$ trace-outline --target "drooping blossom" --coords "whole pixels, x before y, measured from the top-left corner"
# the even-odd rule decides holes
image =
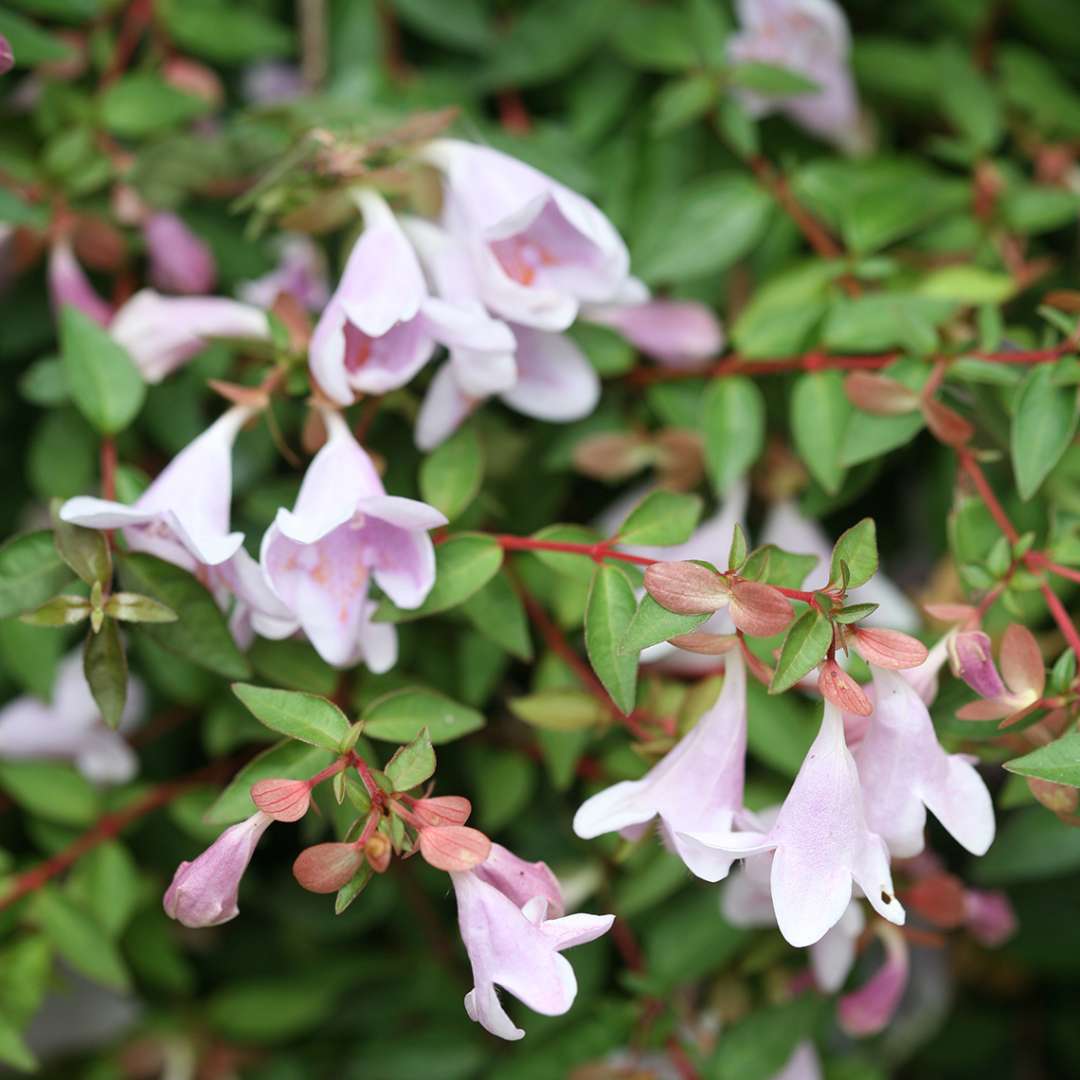
[[[241,283],[237,294],[245,303],[269,310],[280,294],[289,294],[308,311],[321,311],[328,303],[330,295],[323,252],[311,238],[303,234],[287,234],[280,243],[277,266],[257,279]]]
[[[747,713],[744,660],[736,649],[727,654],[725,681],[716,703],[657,765],[639,780],[621,782],[589,798],[577,811],[573,825],[575,833],[586,840],[616,830],[632,840],[642,835],[656,818],[664,844],[673,849],[694,873],[713,882],[725,877],[738,855],[712,849],[687,834],[726,834],[732,829],[735,816],[742,808],[745,758]]]
[[[229,827],[196,860],[181,862],[163,899],[164,909],[170,917],[191,928],[203,928],[218,925],[235,918],[239,912],[237,901],[240,882],[261,837],[273,820],[268,814],[258,811],[247,819]]]
[[[243,534],[229,530],[232,483],[231,449],[242,424],[251,416],[250,408],[239,406],[229,410],[174,458],[132,506],[83,495],[68,500],[59,511],[62,520],[88,528],[122,529],[126,542],[133,550],[147,552],[197,575],[224,608],[235,597],[237,602],[232,614],[233,633],[242,643],[248,639],[248,621],[252,607],[270,615],[287,616],[263,581],[257,564],[242,546]]]
[[[961,629],[949,635],[947,639],[950,662],[956,674],[983,698],[999,698],[1007,692],[994,663],[990,638],[984,631],[972,629]]]
[[[851,152],[862,148],[857,94],[849,67],[850,35],[846,17],[835,0],[737,0],[736,6],[741,29],[728,39],[729,56],[735,63],[758,62],[784,68],[816,83],[818,89],[799,94],[771,95],[742,89],[738,94],[744,106],[755,117],[778,111],[786,113],[795,123]]]
[[[694,301],[651,299],[646,295],[639,300],[603,305],[591,305],[583,310],[583,317],[589,321],[609,327],[617,332],[638,350],[670,367],[694,367],[719,354],[724,344],[723,330],[713,311],[704,304]]]
[[[521,1039],[526,1033],[512,1022],[499,1000],[496,987],[501,987],[541,1015],[562,1015],[571,1008],[578,988],[571,964],[559,954],[565,949],[597,939],[612,926],[614,915],[575,914],[562,917],[562,903],[556,880],[542,864],[527,864],[496,844],[487,860],[471,870],[450,873],[458,905],[459,926],[472,969],[475,987],[464,998],[468,1016],[494,1035],[509,1040]]]
[[[118,729],[114,730],[106,725],[89,689],[83,669],[81,653],[76,652],[65,657],[58,666],[50,703],[31,695],[20,696],[0,709],[0,760],[49,759],[71,761],[86,778],[97,783],[123,783],[136,775],[138,759],[122,734],[138,724],[144,710],[145,695],[141,681],[129,678],[125,707]]]
[[[148,275],[153,286],[165,292],[190,295],[209,292],[215,285],[217,274],[215,260],[209,247],[177,214],[166,211],[155,211],[147,216],[143,228],[149,262]]]
[[[894,895],[888,852],[882,838],[867,825],[858,770],[845,741],[841,712],[826,701],[821,727],[771,828],[721,832],[694,831],[687,834],[690,840],[734,858],[772,851],[774,855],[770,876],[770,889],[778,926],[788,943],[799,947],[813,944],[841,919],[851,900],[853,885],[858,885],[874,909],[885,918],[902,925],[905,911]]]
[[[995,695],[967,704],[957,711],[957,716],[963,719],[980,720],[1015,718],[1025,715],[1042,699],[1046,684],[1046,670],[1039,646],[1033,634],[1023,624],[1013,623],[1006,630],[1002,638],[999,658],[1001,677],[998,682],[1003,684]],[[987,690],[992,688],[993,680],[984,669],[980,679]]]
[[[422,155],[445,174],[443,223],[463,245],[469,258],[481,301],[492,313],[512,323],[548,331],[561,331],[572,325],[582,303],[606,304],[619,296],[628,278],[629,258],[626,246],[608,219],[593,203],[530,166],[494,149],[449,138],[429,143]]]
[[[866,819],[869,827],[883,837],[894,857],[911,857],[923,849],[926,814],[928,807],[957,841],[974,854],[984,854],[994,838],[993,804],[986,786],[967,756],[947,754],[938,741],[926,706],[913,686],[897,673],[872,666],[874,693],[874,709],[868,728],[853,752],[863,787]]]
[[[841,1028],[852,1037],[865,1037],[882,1031],[894,1016],[907,986],[909,970],[909,951],[906,940],[898,927],[876,920],[873,929],[885,949],[885,961],[864,984],[840,998],[838,1004],[838,1018]]]
[[[362,658],[372,671],[388,671],[396,660],[396,632],[392,624],[371,621],[376,604],[368,595],[371,578],[399,608],[414,609],[424,601],[435,581],[434,547],[427,531],[447,523],[443,515],[424,503],[386,494],[369,456],[357,443],[340,414],[330,409],[323,412],[330,437],[308,467],[293,511],[282,508],[262,541],[261,558],[264,576],[283,613],[254,612],[255,629],[269,638],[282,638],[302,629],[321,656],[331,664],[348,667]]]

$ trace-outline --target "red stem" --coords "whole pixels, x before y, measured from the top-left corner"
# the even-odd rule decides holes
[[[611,548],[608,541],[602,541],[592,545],[568,542],[549,541],[507,534],[495,534],[492,538],[496,540],[505,551],[524,550],[534,551],[539,550],[587,556],[599,564],[606,559],[612,559],[644,566],[652,565],[659,560],[618,551]]]
[[[1074,582],[1080,583],[1080,571],[1070,568],[1064,567],[1048,560],[1043,557],[1039,557],[1038,561],[1041,566],[1053,573],[1059,576]]]
[[[110,436],[106,436],[101,439],[100,450],[100,466],[102,499],[109,501],[114,501],[116,497],[116,485],[117,453],[114,439]]]

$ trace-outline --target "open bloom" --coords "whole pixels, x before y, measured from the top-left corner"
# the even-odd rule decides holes
[[[975,675],[970,664],[959,669],[968,673],[964,680],[981,694],[983,690],[997,691],[986,696],[986,700],[969,703],[956,713],[961,719],[982,720],[1017,717],[1026,714],[1042,699],[1046,683],[1046,670],[1038,644],[1031,631],[1021,624],[1015,623],[1009,626],[1003,635],[999,657],[1002,677],[995,679],[996,673],[990,659],[990,671],[985,668],[986,658],[976,676],[977,687],[971,680]]]
[[[239,884],[261,837],[273,820],[268,814],[258,811],[250,817],[226,829],[213,844],[193,861],[180,864],[162,900],[167,915],[192,928],[202,928],[218,925],[237,917]]]
[[[261,559],[265,580],[279,602],[280,612],[255,611],[254,626],[263,635],[279,639],[302,629],[321,656],[332,665],[349,666],[362,657],[373,671],[387,671],[396,661],[396,633],[392,624],[372,622],[375,605],[367,596],[371,577],[399,608],[419,608],[433,586],[435,574],[434,548],[427,530],[446,524],[445,516],[422,502],[387,495],[370,459],[351,434],[343,418],[333,410],[324,411],[330,438],[309,465],[293,511],[282,508],[262,540]]]
[[[53,759],[71,761],[87,779],[102,783],[121,783],[133,778],[139,762],[121,732],[131,729],[140,719],[146,701],[142,685],[136,679],[129,679],[127,698],[119,729],[115,731],[106,725],[92,696],[84,674],[81,655],[77,652],[69,655],[60,662],[52,692],[52,700],[49,704],[31,695],[21,696],[0,709],[0,760]]]
[[[927,708],[916,690],[900,674],[873,666],[874,708],[868,728],[853,752],[863,787],[866,818],[870,828],[881,835],[895,857],[911,857],[922,851],[927,807],[958,842],[975,854],[984,854],[994,838],[994,816],[990,794],[968,757],[947,754],[938,741]]]
[[[617,298],[628,277],[629,259],[625,244],[608,219],[593,203],[522,162],[490,148],[452,139],[441,139],[428,144],[424,156],[446,175],[444,223],[459,239],[468,252],[483,304],[508,322],[550,331],[566,330],[574,320],[582,303],[606,303]]]
[[[719,851],[686,837],[688,833],[725,833],[731,830],[736,813],[742,809],[747,715],[744,660],[735,649],[727,654],[724,684],[716,703],[663,759],[640,780],[620,782],[588,799],[578,810],[573,821],[575,834],[587,839],[615,830],[632,839],[642,835],[654,818],[658,818],[661,837],[696,875],[712,882],[723,878],[738,855]]]
[[[840,711],[826,701],[821,727],[772,826],[768,829],[739,832],[691,832],[688,839],[735,858],[773,850],[770,887],[778,928],[789,943],[799,947],[813,944],[841,919],[852,898],[853,883],[861,888],[874,910],[891,921],[902,925],[905,912],[894,894],[887,849],[882,838],[867,825],[858,770],[845,742],[843,719]]]
[[[186,294],[208,293],[215,285],[217,274],[213,254],[205,242],[194,234],[180,216],[170,212],[158,211],[148,215],[143,227],[149,262],[149,278],[154,287],[167,292]]]
[[[450,874],[458,905],[459,925],[476,984],[464,999],[468,1016],[494,1035],[510,1040],[521,1039],[526,1032],[514,1025],[499,1000],[495,986],[501,986],[533,1010],[544,1015],[562,1015],[571,1008],[578,987],[572,967],[560,953],[567,948],[594,940],[610,928],[615,916],[580,914],[547,919],[549,908],[561,913],[561,896],[553,879],[535,868],[540,864],[521,864],[532,869],[520,870],[521,861],[497,844],[488,859],[473,869]],[[539,889],[522,904],[520,900],[532,888]],[[559,903],[552,906],[552,888]]]
[[[742,29],[727,41],[732,61],[767,63],[802,75],[818,85],[816,90],[790,95],[768,95],[751,91],[740,91],[740,98],[751,115],[761,116],[777,110],[785,113],[805,129],[850,150],[859,149],[860,139],[857,95],[848,64],[850,33],[845,15],[835,0],[737,0],[736,6]]]
[[[223,608],[233,595],[239,602],[233,614],[233,631],[241,639],[245,638],[247,613],[251,607],[284,615],[272,594],[264,585],[256,563],[242,546],[243,534],[229,531],[232,482],[231,451],[238,431],[251,414],[250,408],[239,406],[229,410],[174,458],[132,506],[82,495],[68,500],[60,510],[61,519],[87,528],[121,529],[131,549],[146,552],[193,573],[208,587]]]

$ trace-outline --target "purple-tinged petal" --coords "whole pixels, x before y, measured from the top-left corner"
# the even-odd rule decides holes
[[[455,304],[436,297],[428,297],[422,308],[424,322],[431,336],[449,349],[457,380],[463,391],[472,396],[485,396],[511,389],[517,378],[515,355],[517,343],[513,333],[505,323],[491,318],[476,299]]]
[[[279,295],[288,294],[309,311],[321,311],[329,303],[330,293],[326,275],[325,259],[321,249],[305,234],[289,234],[281,242],[279,260],[275,268],[259,278],[241,283],[238,290],[239,298],[249,304],[266,309],[272,308]]]
[[[564,913],[565,907],[559,882],[545,862],[529,862],[522,859],[501,845],[493,843],[488,858],[473,869],[476,876],[496,888],[521,908],[536,897],[542,898],[545,903],[544,916],[561,917]]]
[[[987,634],[980,630],[960,630],[948,637],[950,659],[955,673],[983,698],[991,699],[1005,696],[1006,689],[993,660],[991,640]]]
[[[0,75],[5,74],[14,67],[15,59],[13,51],[8,39],[4,36],[0,34]]]
[[[710,308],[698,301],[648,300],[640,303],[589,307],[582,312],[585,319],[613,328],[638,350],[671,367],[694,366],[718,354],[723,347],[724,337],[720,323]]]
[[[1016,933],[1017,923],[1015,912],[1007,895],[1001,891],[967,890],[965,894],[966,924],[969,931],[976,940],[985,947],[996,947],[1001,945]]]
[[[214,257],[208,245],[192,231],[178,215],[170,212],[158,211],[149,215],[144,225],[144,233],[149,261],[148,276],[153,286],[166,292],[192,295],[210,292],[214,287],[217,275]]]
[[[858,940],[865,926],[865,917],[859,901],[852,900],[840,920],[820,940],[810,947],[810,960],[815,982],[821,990],[827,993],[836,992],[843,984],[854,963]]]
[[[429,526],[403,528],[366,509],[369,503],[388,502],[394,497],[383,497],[383,500],[366,500],[361,504],[368,516],[358,530],[357,534],[366,551],[366,557],[376,583],[399,608],[414,609],[420,606],[430,592],[435,580],[435,555],[432,540],[422,529]],[[410,513],[413,518],[420,518],[424,511],[437,515],[430,507],[412,500],[396,499],[398,504],[411,503],[418,508]],[[404,517],[399,508],[390,509],[384,503],[376,508],[386,514],[395,513]]]
[[[516,356],[518,376],[515,386],[501,395],[503,401],[517,411],[540,420],[567,422],[587,417],[595,408],[600,394],[600,380],[595,370],[581,349],[567,336],[518,326],[514,328],[518,344]]]
[[[96,292],[76,258],[70,243],[65,239],[58,239],[51,247],[48,266],[48,280],[50,299],[54,315],[58,317],[63,307],[67,305],[74,307],[88,317],[103,326],[108,326],[113,316],[112,308]]]
[[[452,435],[483,399],[470,398],[460,389],[452,364],[446,363],[437,371],[430,384],[418,415],[414,435],[417,447],[426,452],[432,450]]]
[[[908,981],[909,959],[906,941],[898,929],[886,923],[876,923],[875,930],[885,947],[885,962],[863,986],[839,999],[838,1016],[841,1028],[852,1037],[864,1037],[878,1033],[886,1027],[898,1008]]]

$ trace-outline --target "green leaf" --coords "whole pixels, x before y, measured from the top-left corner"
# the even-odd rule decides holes
[[[54,887],[48,885],[35,894],[29,915],[41,928],[58,953],[77,971],[97,983],[119,991],[130,989],[130,977],[117,948],[109,938],[104,928],[87,912]]]
[[[112,581],[112,563],[108,544],[102,531],[85,528],[63,521],[59,516],[59,500],[55,500],[51,509],[55,546],[60,556],[82,581],[91,586],[99,582],[104,589]]]
[[[819,724],[818,711],[799,694],[771,694],[754,679],[748,679],[747,684],[748,725],[747,730],[748,750],[753,757],[784,775],[792,778],[797,774],[816,735]]]
[[[612,23],[615,49],[631,64],[644,69],[677,72],[694,66],[700,59],[688,13],[681,9],[681,5],[665,6],[648,5],[637,3],[623,3],[618,17]]]
[[[27,1023],[40,1007],[48,991],[52,966],[52,949],[46,938],[39,933],[21,937],[7,944],[0,954],[0,1015],[13,1021],[21,1026]]]
[[[0,761],[0,787],[26,812],[47,821],[69,826],[84,827],[92,823],[100,812],[100,797],[94,787],[70,765],[45,761]]]
[[[141,409],[146,393],[146,386],[138,369],[128,353],[106,330],[73,306],[65,305],[60,315],[60,344],[65,373],[73,400],[81,412],[101,434],[114,435],[127,427]]]
[[[751,1013],[725,1031],[710,1062],[709,1080],[767,1080],[781,1071],[799,1043],[810,1038],[825,1009],[825,1001],[814,995],[802,995],[782,1004],[769,1006]]]
[[[1039,805],[1021,810],[1007,817],[988,853],[971,865],[971,878],[978,884],[995,886],[1063,876],[1080,869],[1080,829],[1067,825]]]
[[[915,287],[919,295],[957,301],[966,304],[1002,304],[1016,293],[1016,284],[1009,274],[990,271],[974,265],[956,265],[939,268],[925,275]]]
[[[939,76],[937,81],[943,110],[950,122],[966,139],[977,152],[986,153],[992,150],[1000,140],[1003,130],[1003,122],[995,85],[977,70],[969,52],[957,46],[939,48]]]
[[[461,611],[479,632],[510,654],[526,662],[531,660],[533,653],[527,616],[521,599],[505,574],[497,574],[485,585],[461,605]]]
[[[350,731],[350,722],[338,707],[324,698],[306,692],[273,689],[236,682],[232,688],[234,693],[260,722],[270,729],[308,744],[337,752]]]
[[[565,733],[589,730],[604,720],[611,714],[593,695],[581,690],[569,688],[554,688],[511,699],[508,703],[512,712],[525,723],[544,731]]]
[[[726,173],[697,181],[679,192],[678,197],[666,200],[636,233],[632,260],[637,274],[650,284],[685,281],[706,276],[727,268],[750,251],[762,236],[773,213],[773,204],[769,195],[751,179],[740,173]]]
[[[232,982],[211,996],[205,1004],[205,1016],[211,1027],[229,1040],[258,1045],[286,1042],[312,1031],[329,1018],[340,991],[339,980],[295,973],[284,977]]]
[[[248,817],[257,810],[250,797],[250,787],[259,780],[275,778],[292,779],[307,779],[334,761],[336,754],[323,748],[288,739],[278,743],[262,752],[242,768],[206,812],[203,819],[209,825],[229,825]]]
[[[656,546],[669,546],[681,544],[688,540],[699,522],[704,501],[696,495],[675,492],[663,489],[658,489],[649,493],[629,514],[615,534],[621,544]]]
[[[839,462],[845,429],[853,408],[845,394],[843,375],[838,371],[822,371],[802,374],[794,384],[791,401],[791,428],[797,450],[811,474],[829,494],[837,494],[842,484],[846,468]]]
[[[760,388],[749,378],[742,375],[713,379],[706,391],[702,407],[701,425],[705,443],[706,466],[715,488],[721,496],[727,493],[733,483],[741,477],[758,458],[764,446],[765,428],[765,404]]]
[[[128,677],[128,664],[116,622],[107,618],[97,633],[90,631],[85,641],[83,656],[83,669],[94,700],[108,726],[115,729],[119,725],[127,699]]]
[[[529,553],[560,574],[568,576],[585,585],[591,583],[594,564],[591,556],[586,553],[563,553],[555,551],[533,550]],[[590,546],[600,542],[602,538],[593,530],[583,525],[557,523],[543,528],[533,534],[533,539]]]
[[[76,595],[60,594],[36,609],[20,616],[20,621],[31,626],[52,628],[78,624],[90,616],[92,607],[88,599]]]
[[[658,643],[694,630],[711,617],[710,613],[695,615],[681,615],[668,611],[646,593],[618,645],[620,652],[635,653]]]
[[[788,689],[806,675],[824,659],[833,639],[832,624],[822,613],[812,608],[805,611],[790,628],[785,638],[780,657],[768,692],[778,694]]]
[[[322,659],[307,642],[292,640],[273,641],[259,638],[248,652],[248,658],[258,675],[270,683],[292,690],[301,690],[327,697],[332,695],[339,682],[339,673]]]
[[[51,531],[43,530],[13,537],[0,547],[0,618],[6,618],[38,607],[74,580],[71,571],[58,555]]]
[[[741,88],[765,95],[788,97],[794,95],[817,93],[821,90],[820,84],[795,71],[772,64],[758,61],[747,61],[736,64],[729,70],[728,75],[732,84]]]
[[[483,455],[474,424],[467,424],[458,430],[450,439],[443,443],[422,461],[419,474],[420,491],[422,499],[442,512],[452,522],[469,506],[480,490],[484,468]]]
[[[1025,755],[1005,763],[1004,767],[1011,772],[1069,786],[1080,787],[1080,732],[1071,731],[1056,740]]]
[[[250,666],[235,644],[225,618],[210,593],[192,576],[180,568],[144,553],[126,553],[117,557],[118,577],[126,590],[151,596],[175,612],[179,620],[173,623],[142,623],[138,630],[167,650],[230,679],[241,679],[251,676]]]
[[[878,566],[878,558],[875,522],[870,518],[864,518],[841,535],[834,545],[830,565],[830,582],[837,585],[841,580],[841,562],[846,563],[848,572],[848,587],[854,589],[864,584],[876,573]]]
[[[360,894],[370,882],[374,873],[369,863],[365,862],[350,881],[339,890],[336,896],[334,910],[336,915],[342,914]]]
[[[631,652],[620,652],[619,647],[636,612],[637,604],[633,586],[623,571],[616,566],[605,564],[596,568],[587,603],[585,621],[585,638],[588,655],[594,670],[617,706],[624,713],[629,714],[633,709],[636,696],[638,655]]]
[[[32,67],[44,62],[63,61],[70,59],[72,55],[72,49],[69,44],[43,31],[32,22],[13,12],[0,9],[0,34],[7,39],[13,53],[15,65],[21,67]]]
[[[938,344],[937,326],[946,321],[955,311],[957,304],[953,301],[919,295],[890,292],[860,296],[856,298],[842,297],[833,302],[823,332],[823,343],[826,348],[839,352],[880,351],[895,347],[904,349],[916,355],[924,355],[934,351]]]
[[[17,1027],[4,1015],[0,1013],[0,1061],[15,1069],[26,1072],[35,1072],[38,1068],[38,1061],[24,1040]]]
[[[700,118],[715,105],[718,95],[718,86],[715,78],[707,73],[692,73],[682,78],[667,82],[653,98],[651,128],[653,135],[660,136],[682,128]]]
[[[488,13],[481,0],[455,0],[453,18],[447,18],[443,0],[393,0],[393,6],[403,21],[423,37],[449,47],[484,53],[491,49],[496,39],[487,17]]]
[[[503,552],[497,540],[480,534],[457,534],[436,547],[436,576],[434,586],[423,604],[416,609],[406,610],[398,608],[387,600],[380,605],[376,617],[378,621],[398,622],[411,621],[455,607],[462,603],[484,586],[499,570],[503,561]]]
[[[372,702],[364,711],[362,716],[364,734],[370,738],[401,743],[415,739],[422,729],[427,729],[432,743],[437,745],[453,741],[484,727],[486,721],[481,713],[428,689],[418,688],[407,688],[386,694]]]
[[[807,576],[821,560],[816,555],[792,553],[783,550],[772,544],[768,544],[755,549],[750,555],[742,570],[742,576],[784,588],[801,588]]]
[[[171,40],[184,49],[209,60],[225,64],[240,63],[289,55],[294,50],[294,35],[292,31],[251,6],[208,0],[166,0],[155,5],[155,14],[162,18]]]
[[[395,792],[408,791],[422,784],[435,773],[436,760],[430,735],[426,728],[422,728],[418,735],[407,745],[399,748],[383,770],[393,783]]]
[[[135,860],[125,847],[113,839],[96,847],[79,861],[72,876],[73,895],[82,902],[111,937],[115,938],[125,929],[139,904],[142,894],[142,885]]]
[[[1071,443],[1077,429],[1077,393],[1075,388],[1058,388],[1053,385],[1053,364],[1037,364],[1032,367],[1017,394],[1011,431],[1011,455],[1019,494],[1025,500],[1031,499]]]
[[[184,92],[150,72],[135,72],[121,77],[106,89],[100,99],[101,119],[106,129],[123,138],[138,138],[159,133],[184,124],[207,112],[211,107],[209,102],[198,96]]]

